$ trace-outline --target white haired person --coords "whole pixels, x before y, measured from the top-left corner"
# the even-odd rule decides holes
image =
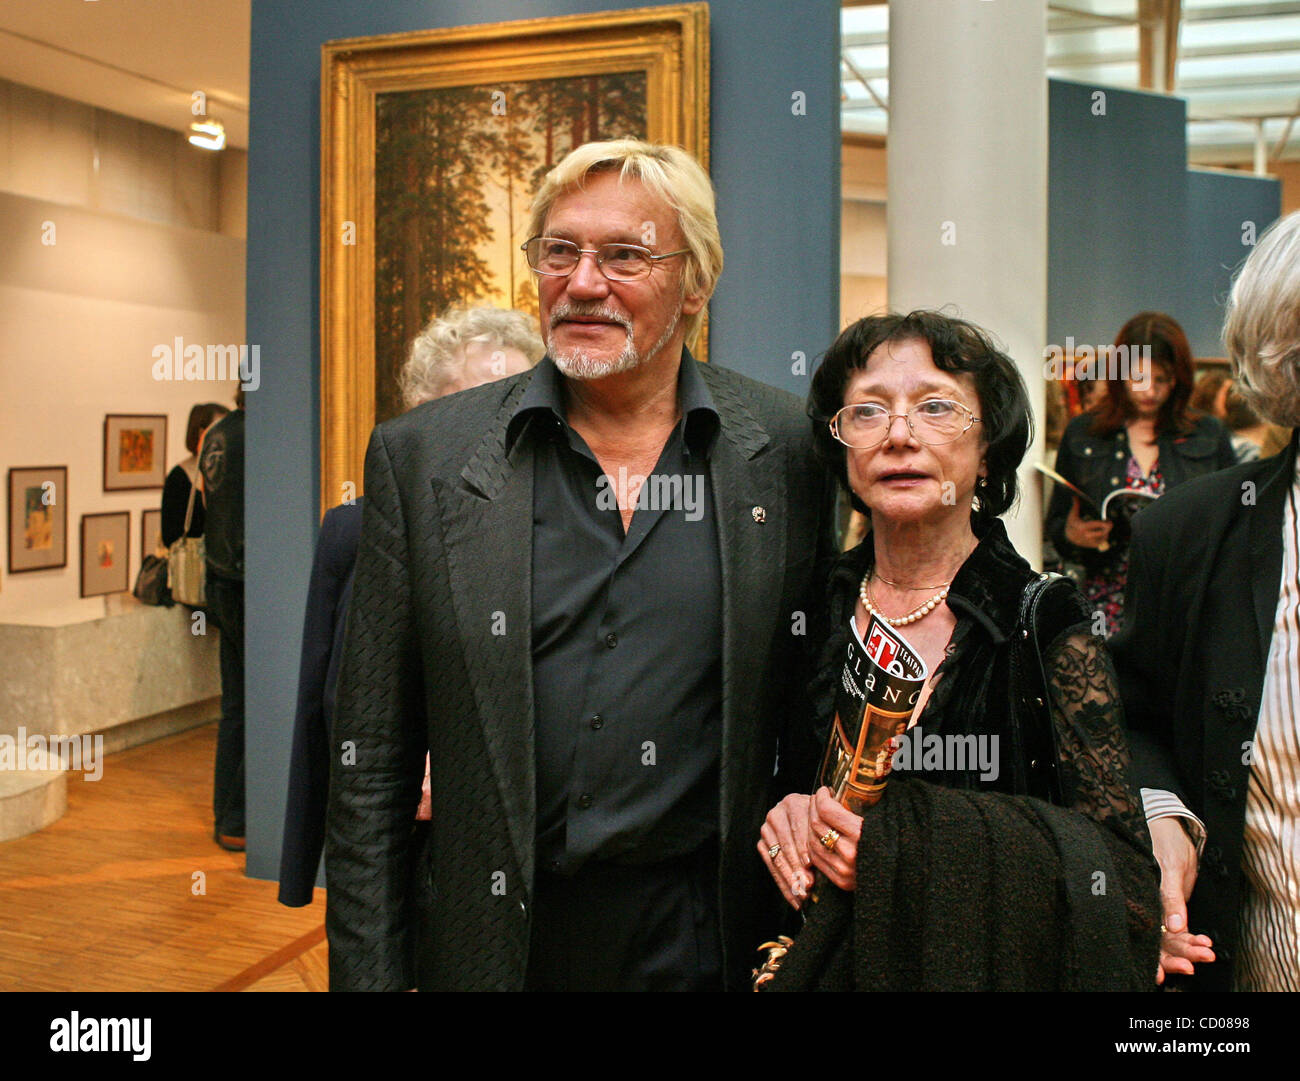
[[[294,908],[311,903],[323,845],[329,771],[328,748],[346,612],[350,596],[361,526],[363,499],[329,509],[322,521],[308,594],[281,861],[279,901]],[[413,342],[399,381],[407,411],[434,399],[528,370],[542,357],[545,349],[530,317],[521,311],[488,307],[452,308],[428,324]],[[430,817],[426,766],[425,794],[415,816],[426,820]]]
[[[1300,648],[1300,486],[1294,430],[1285,452],[1190,481],[1162,498],[1135,519],[1124,630],[1112,642],[1133,749],[1135,777],[1141,785],[1154,848],[1162,872],[1163,934],[1160,977],[1196,990],[1300,990]],[[1262,236],[1233,283],[1223,335],[1232,363],[1235,387],[1262,419],[1293,430],[1300,424],[1300,211],[1277,222]]]
[[[518,310],[489,307],[450,308],[426,326],[412,343],[408,359],[399,377],[405,408],[410,409],[424,402],[522,372],[533,366],[543,355],[544,347],[532,318]]]

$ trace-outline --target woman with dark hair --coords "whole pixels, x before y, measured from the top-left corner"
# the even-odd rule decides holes
[[[161,508],[161,532],[163,543],[168,548],[185,533],[185,520],[191,490],[198,473],[197,455],[203,434],[207,428],[229,412],[228,408],[215,402],[194,405],[190,412],[186,430],[186,449],[191,453],[169,472],[164,485]],[[202,491],[196,493],[188,536],[199,537],[203,535],[205,519]]]
[[[862,543],[839,558],[829,581],[829,628],[812,694],[828,730],[852,635],[861,642],[874,612],[922,657],[930,674],[910,716],[913,747],[934,736],[963,754],[915,755],[878,802],[859,816],[838,803],[828,788],[788,796],[767,815],[757,850],[790,905],[804,908],[817,867],[838,890],[823,887],[771,988],[778,989],[869,987],[880,989],[1151,987],[1157,967],[1156,873],[1140,805],[1127,777],[1128,755],[1118,694],[1104,642],[1091,633],[1088,606],[1068,579],[1045,582],[1012,547],[1000,518],[1017,500],[1017,469],[1032,439],[1027,389],[1013,363],[978,327],[936,312],[864,318],[840,334],[814,376],[808,405],[820,454],[871,527]],[[1081,880],[1104,866],[1102,888],[1077,905],[1066,898],[1089,890]],[[1035,618],[1020,611],[1030,585],[1042,590]]]
[[[1193,477],[1234,465],[1236,460],[1227,431],[1218,420],[1189,409],[1194,377],[1193,359],[1187,338],[1177,321],[1159,312],[1142,312],[1121,327],[1115,343],[1119,369],[1108,382],[1107,395],[1068,425],[1056,457],[1055,471],[1087,495],[1092,505],[1085,510],[1079,497],[1061,484],[1053,492],[1046,520],[1046,533],[1063,560],[1083,565],[1082,590],[1095,609],[1104,614],[1108,636],[1119,630],[1128,568],[1129,521],[1147,499],[1124,497],[1104,520],[1096,513],[1110,492],[1126,488],[1155,497]]]

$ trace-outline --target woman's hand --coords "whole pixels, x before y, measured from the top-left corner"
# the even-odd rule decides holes
[[[796,909],[800,908],[811,885],[812,876],[810,868],[808,811],[810,800],[808,795],[795,793],[787,796],[768,813],[760,832],[761,839],[757,846],[760,856],[788,903]],[[774,858],[770,853],[779,846]]]
[[[1081,518],[1079,499],[1074,497],[1066,522],[1065,535],[1068,541],[1077,547],[1105,550],[1108,545],[1108,539],[1114,523],[1107,520],[1095,520],[1087,521]]]
[[[857,846],[861,833],[862,818],[836,802],[828,787],[822,787],[812,798],[809,805],[808,827],[812,841],[809,848],[813,864],[822,871],[833,884],[847,892],[856,889],[856,864]],[[833,829],[840,835],[830,848],[822,842]]]
[[[1162,984],[1167,974],[1193,975],[1195,963],[1209,963],[1216,959],[1209,936],[1191,934],[1187,927],[1186,902],[1193,889],[1197,874],[1196,849],[1178,818],[1171,816],[1149,822],[1153,850],[1161,871],[1160,890],[1165,931],[1162,935],[1160,958],[1156,978],[1157,984]]]

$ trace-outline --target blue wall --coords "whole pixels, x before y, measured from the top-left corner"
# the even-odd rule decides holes
[[[252,22],[247,289],[247,340],[260,344],[264,381],[248,401],[247,770],[249,821],[248,873],[255,877],[278,878],[278,864],[304,602],[319,514],[319,315],[320,45],[331,39],[642,6],[617,0],[313,0],[309,3],[254,0]],[[838,326],[839,184],[839,5],[833,0],[720,0],[711,4],[711,159],[727,263],[711,308],[710,359],[803,395],[808,377],[791,375],[791,354],[800,350],[811,360],[832,341]],[[791,114],[791,94],[798,89],[807,94],[806,116]]]
[[[1049,79],[1049,185],[1048,342],[1063,344],[1069,335],[1079,344],[1109,344],[1128,317],[1145,309],[1165,310],[1184,326],[1196,356],[1223,356],[1219,333],[1230,272],[1249,251],[1241,245],[1242,221],[1254,220],[1259,232],[1280,213],[1280,183],[1247,175],[1206,174],[1186,168],[1186,107],[1183,99]],[[1094,113],[1094,93],[1101,88],[1105,95],[1105,115]]]
[[[1221,338],[1225,302],[1231,286],[1232,274],[1252,250],[1250,245],[1281,212],[1280,182],[1242,174],[1189,170],[1187,174],[1189,220],[1187,286],[1193,300],[1183,324],[1197,356],[1227,356]]]

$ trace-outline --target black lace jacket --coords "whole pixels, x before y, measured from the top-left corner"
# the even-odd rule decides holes
[[[1104,639],[1092,633],[1093,614],[1077,589],[1064,580],[1048,589],[1038,610],[1037,629],[1052,695],[1051,711],[1059,754],[1060,802],[1107,828],[1120,852],[1131,932],[1147,938],[1159,923],[1158,878],[1140,800],[1129,779],[1129,754],[1115,672]],[[1031,762],[1018,759],[1009,718],[1018,709],[1021,726],[1042,728],[1013,695],[1011,666],[1023,590],[1036,574],[1010,544],[1002,522],[994,520],[952,582],[947,600],[957,623],[918,724],[926,733],[999,736],[999,770],[996,779],[980,780],[980,770],[895,772],[890,784],[909,783],[913,778],[954,787],[1012,794],[1035,794]],[[871,535],[837,561],[829,579],[829,636],[819,655],[817,674],[810,688],[826,735],[860,580],[873,563]]]

